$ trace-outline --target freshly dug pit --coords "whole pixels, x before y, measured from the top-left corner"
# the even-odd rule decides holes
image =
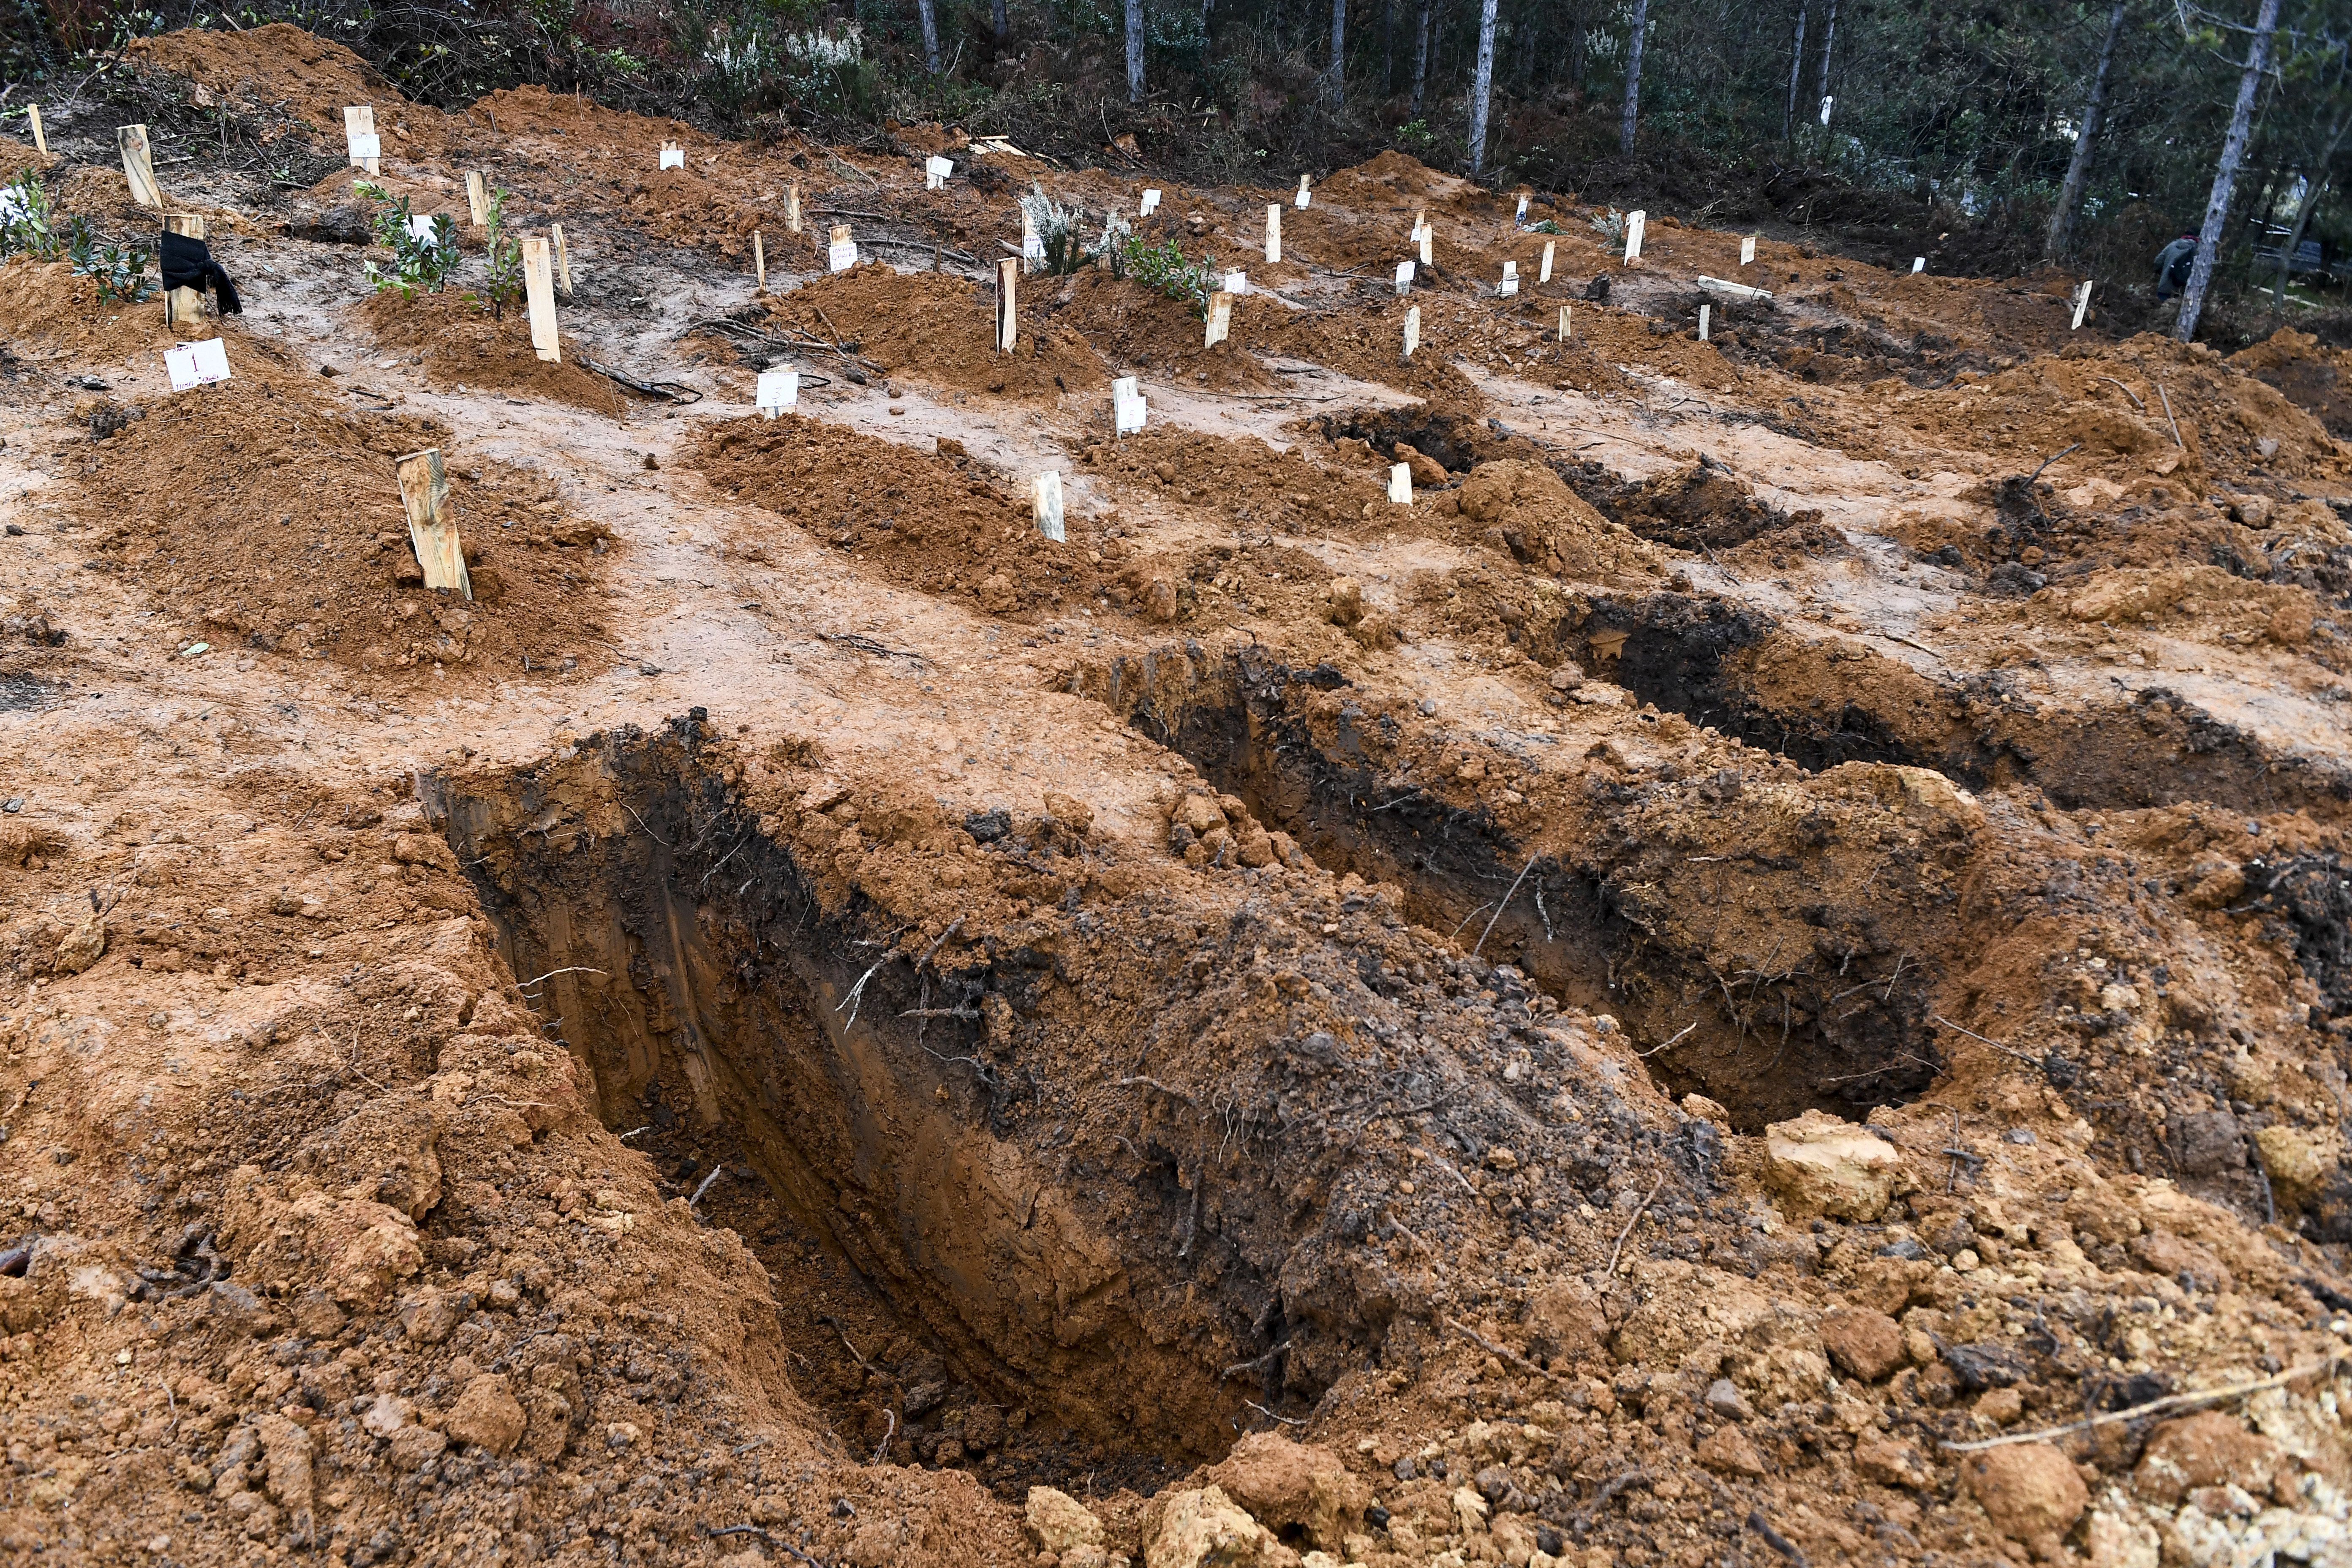
[[[1321,1035],[1307,1089],[1282,1088],[1299,1061],[1263,1051],[1295,994],[1269,985],[1191,998],[1234,940],[1144,889],[1149,877],[1049,821],[966,827],[913,803],[857,805],[830,786],[764,813],[746,801],[691,718],[650,739],[628,731],[520,775],[427,781],[425,797],[497,926],[501,952],[562,1039],[592,1069],[599,1115],[656,1155],[683,1199],[719,1164],[758,1172],[761,1186],[721,1176],[705,1203],[734,1218],[786,1289],[786,1336],[826,1361],[800,1379],[856,1448],[981,1467],[993,1483],[1094,1474],[1143,1487],[1220,1453],[1247,1426],[1246,1401],[1294,1409],[1379,1345],[1394,1300],[1329,1272],[1348,1256],[1325,1232],[1363,1233],[1320,1102],[1361,1109],[1374,1100]],[[884,928],[839,870],[862,852],[866,868],[906,857],[922,868],[894,887],[938,910],[936,937]],[[1214,1095],[1181,1088],[1193,1049],[1223,1079]],[[1206,1021],[1162,1039],[1194,1006],[1247,1034],[1251,1047]],[[972,947],[956,932],[986,915],[1005,928]],[[1494,1118],[1470,1095],[1454,1114]],[[821,1291],[836,1304],[800,1312]]]

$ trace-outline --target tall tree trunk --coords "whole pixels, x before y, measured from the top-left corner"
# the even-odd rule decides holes
[[[1431,43],[1433,0],[1420,0],[1419,5],[1412,86],[1411,109],[1413,118],[1421,119],[1423,110]]]
[[[2277,23],[2281,0],[2262,0],[2229,129],[2225,137],[2200,231],[2192,270],[2182,298],[2173,333],[2178,341],[2190,342],[2210,287],[2236,175],[2248,139],[2252,117]]]
[[[1392,98],[1396,88],[1395,56],[1395,0],[1382,0],[1382,98]]]
[[[1830,95],[1830,77],[1837,10],[1837,0],[1829,0],[1822,37],[1822,47],[1815,97],[1817,102]]]
[[[1469,172],[1474,178],[1482,174],[1489,117],[1498,0],[1483,0],[1480,27],[1473,88],[1469,135]]]
[[[2101,126],[2114,58],[2126,15],[2127,0],[2116,0],[2092,86],[2059,199],[2051,220],[2045,246],[2045,259],[2055,263],[2067,253],[2085,193]]]
[[[1212,26],[1214,0],[1202,0],[1201,28],[1203,44],[1204,58],[1208,53],[1213,40],[1213,30]]]
[[[993,38],[998,48],[1003,48],[1009,39],[1009,22],[1006,0],[992,0],[992,16]]]
[[[1809,5],[1801,0],[1797,12],[1786,108],[1784,111],[1782,140],[1789,141],[1793,135],[1793,121],[1800,88]]]
[[[1622,153],[1630,155],[1634,149],[1638,115],[1640,80],[1646,29],[1648,0],[1634,0],[1628,47],[1625,87],[1621,118],[1620,137]]]
[[[1144,23],[1142,0],[1126,0],[1125,17],[1126,64],[1129,103],[1140,104],[1144,98]]]
[[[1585,84],[1585,69],[1587,59],[1587,37],[1591,26],[1586,5],[1580,4],[1571,11],[1569,52],[1569,75],[1570,86],[1580,97]]]
[[[1344,76],[1348,0],[1332,0],[1330,46],[1329,85],[1332,106],[1335,112],[1344,106]]]
[[[918,0],[919,17],[925,51],[928,70],[935,75],[940,71],[941,64],[937,23],[935,0]]]
[[[2336,154],[2348,129],[2352,129],[2352,113],[2336,122],[2323,151],[2307,175],[2305,189],[2292,232],[2281,248],[2280,262],[2273,288],[2273,316],[2276,317],[2283,310],[2284,290],[2294,258],[2307,232],[2311,218],[2329,178]]]

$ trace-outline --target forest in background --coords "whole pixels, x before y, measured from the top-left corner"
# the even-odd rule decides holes
[[[746,136],[789,125],[844,142],[886,143],[896,123],[941,120],[1071,163],[1134,163],[1193,180],[1281,184],[1392,148],[1497,186],[1527,185],[1723,226],[1759,226],[1889,266],[1923,254],[1937,272],[2002,277],[2055,265],[2105,280],[2112,310],[2125,294],[2153,326],[2155,252],[2177,234],[2210,227],[2210,291],[2199,334],[2234,344],[2284,323],[2352,342],[2352,220],[2339,189],[2352,142],[2352,6],[2340,0],[2093,0],[2079,4],[1728,0],[260,0],[228,11],[172,0],[0,0],[1,117],[50,81],[104,65],[129,37],[188,26],[232,27],[287,20],[348,45],[412,97],[446,105],[529,81]],[[2217,167],[2235,144],[2227,209],[2206,223]],[[2274,257],[2306,262],[2315,243],[2323,268],[2282,283]]]

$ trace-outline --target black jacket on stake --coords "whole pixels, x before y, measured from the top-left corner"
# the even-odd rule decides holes
[[[163,283],[167,289],[185,288],[202,290],[209,287],[215,291],[219,312],[223,315],[241,313],[241,302],[227,272],[212,258],[207,245],[201,240],[164,230],[161,237],[161,268]]]

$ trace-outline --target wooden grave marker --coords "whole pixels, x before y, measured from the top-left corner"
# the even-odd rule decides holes
[[[201,322],[205,315],[205,291],[200,288],[179,288],[167,290],[165,296],[165,324],[169,329]],[[168,232],[198,240],[206,238],[206,221],[199,215],[165,215],[162,227]]]
[[[1049,469],[1039,474],[1034,482],[1033,496],[1033,510],[1036,530],[1046,538],[1057,542],[1066,542],[1065,513],[1062,478],[1058,470]]]
[[[153,170],[147,127],[143,123],[119,127],[117,132],[118,145],[132,199],[137,205],[160,212],[164,205]]]
[[[371,176],[379,175],[381,169],[381,141],[374,123],[372,105],[345,106],[342,110],[347,142],[347,166],[356,167]]]
[[[1406,318],[1403,334],[1403,359],[1409,363],[1419,345],[1421,317],[1420,308],[1416,305],[1409,308]]]
[[[489,203],[485,178],[479,171],[469,171],[466,177],[466,188],[471,226],[486,227],[489,219]]]
[[[28,121],[37,152],[45,157],[49,153],[46,142],[45,129],[39,105],[36,103],[27,105]]]
[[[531,341],[539,360],[551,363],[561,363],[560,342],[556,321],[550,241],[535,237],[523,239],[521,248]]]
[[[568,265],[568,251],[562,226],[558,224],[550,224],[550,239],[555,263],[558,288],[567,299],[573,293],[572,282]]]
[[[1635,210],[1627,215],[1625,225],[1625,244],[1624,261],[1628,265],[1640,261],[1646,222],[1646,213],[1643,210]]]
[[[766,282],[763,242],[761,231],[754,229],[752,236],[756,284],[757,290],[763,293]]]
[[[1229,291],[1220,290],[1211,294],[1207,310],[1204,348],[1213,348],[1228,340],[1234,295]]]
[[[428,589],[452,591],[469,600],[473,597],[448,489],[442,451],[435,447],[396,459],[399,487],[414,550]]]
[[[1279,263],[1281,259],[1281,206],[1279,203],[1268,205],[1265,236],[1265,258],[1270,265]]]
[[[998,353],[1012,353],[1017,341],[1017,280],[1023,265],[1018,258],[1003,257],[997,261],[998,298],[996,310],[996,349]]]

